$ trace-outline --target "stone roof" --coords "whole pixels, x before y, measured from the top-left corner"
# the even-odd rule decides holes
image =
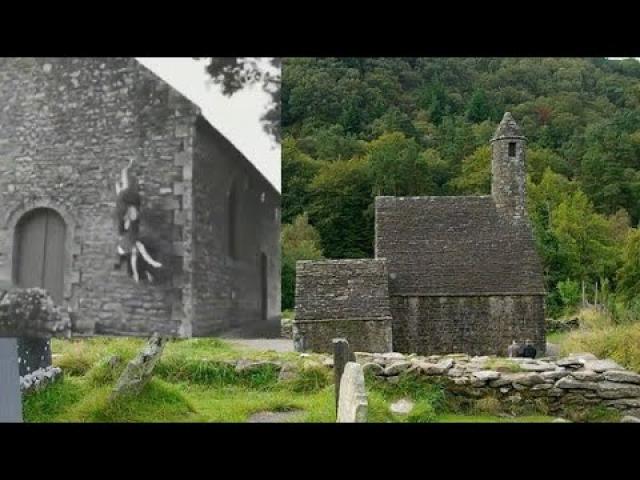
[[[544,294],[542,268],[528,221],[515,222],[498,211],[491,196],[435,197],[376,197],[376,258],[386,258],[389,276],[390,295],[503,295]]]
[[[494,141],[498,139],[509,138],[525,138],[519,126],[514,119],[510,112],[506,112],[497,128],[491,141]]]

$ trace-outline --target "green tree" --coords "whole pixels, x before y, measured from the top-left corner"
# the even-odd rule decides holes
[[[287,137],[283,140],[282,147],[282,208],[283,212],[282,219],[282,223],[291,223],[296,216],[301,214],[308,209],[310,198],[309,190],[312,180],[323,164],[322,162],[315,160],[308,155],[304,154],[298,147],[297,141],[291,137]]]
[[[439,125],[444,117],[451,113],[452,109],[452,103],[447,94],[447,91],[441,83],[434,83],[424,88],[419,97],[419,106],[427,111],[432,122]]]
[[[640,296],[640,230],[636,229],[631,229],[628,233],[624,246],[622,254],[622,265],[617,274],[617,283],[618,291],[624,299],[629,301]]]
[[[557,286],[566,314],[568,312],[579,304],[581,297],[581,288],[580,284],[576,281],[570,279],[566,279],[566,280],[558,282]]]
[[[576,190],[577,186],[565,177],[547,168],[539,184],[535,184],[529,175],[527,186],[528,193],[527,206],[528,214],[531,222],[538,251],[542,260],[545,283],[545,287],[548,293],[546,300],[547,314],[554,317],[562,313],[564,302],[557,287],[558,283],[569,276],[571,272],[570,263],[564,250],[560,248],[560,242],[555,232],[551,227],[552,213],[559,204]]]
[[[372,185],[366,158],[356,158],[345,161],[338,161],[324,164],[311,183],[310,188],[312,199],[309,209],[309,218],[320,233],[323,252],[329,258],[360,258],[373,256],[373,210]]]
[[[282,256],[281,273],[282,309],[294,309],[295,299],[296,262],[300,260],[315,260],[323,258],[322,251],[320,244],[320,237],[316,229],[308,223],[308,217],[305,213],[295,217],[291,224],[283,224],[281,232],[281,242]]]
[[[554,172],[568,177],[571,173],[571,169],[567,161],[552,150],[545,148],[530,148],[527,152],[527,171],[531,176],[532,180],[536,183],[540,182],[545,171],[548,168]]]
[[[473,94],[467,107],[466,114],[468,120],[474,123],[478,123],[484,121],[492,116],[492,110],[486,94],[484,90],[478,89]]]
[[[421,195],[433,193],[436,188],[430,173],[429,167],[424,156],[421,155],[420,148],[416,141],[411,138],[406,138],[401,132],[394,132],[384,134],[369,144],[367,158],[375,195]]]
[[[491,190],[491,148],[488,144],[479,147],[470,155],[463,159],[461,174],[452,180],[451,184],[455,191],[465,194],[472,195],[483,195],[490,194]]]
[[[331,126],[314,129],[312,135],[301,137],[298,142],[298,147],[314,158],[324,161],[330,161],[348,159],[354,156],[364,154],[366,144],[363,140],[358,140],[355,135],[345,133],[344,128],[340,125],[329,125]]]
[[[578,190],[559,204],[552,212],[551,227],[559,242],[559,248],[566,256],[570,264],[571,278],[575,278],[585,281],[595,281],[602,278],[610,278],[615,272],[619,262],[619,251],[611,235],[611,226],[604,216],[595,212],[593,205],[582,191]]]

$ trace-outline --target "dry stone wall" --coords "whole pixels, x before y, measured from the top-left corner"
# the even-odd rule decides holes
[[[603,407],[627,416],[640,417],[640,374],[627,370],[612,360],[600,359],[589,353],[580,353],[557,359],[545,357],[539,359],[517,358],[502,358],[461,354],[421,356],[396,353],[381,354],[356,352],[356,358],[367,374],[374,375],[392,383],[398,381],[400,375],[412,374],[427,377],[443,385],[448,393],[464,400],[475,400],[490,396],[497,399],[505,411],[520,411],[525,408],[546,410],[550,414],[564,416],[592,407]]]

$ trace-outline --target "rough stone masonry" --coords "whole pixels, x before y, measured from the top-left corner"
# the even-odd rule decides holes
[[[357,316],[365,318],[378,313],[385,299],[382,284],[388,291],[388,305],[391,317],[392,348],[385,344],[386,349],[404,353],[437,354],[461,352],[477,355],[504,355],[511,341],[531,340],[539,353],[545,351],[544,288],[541,261],[536,251],[532,231],[526,212],[525,168],[526,140],[512,116],[507,111],[492,138],[492,194],[488,196],[426,197],[377,197],[375,201],[375,260],[359,260],[364,266],[369,262],[384,262],[385,269],[357,271],[346,260],[331,267],[331,262],[298,262],[297,269],[295,330],[301,338],[295,345],[300,349],[313,349],[326,343],[323,338],[341,329],[339,336],[359,345],[356,349],[380,352],[380,345],[369,344],[364,330],[348,319],[355,315],[347,308],[356,303],[359,309]],[[376,295],[362,295],[368,289],[375,291]],[[348,332],[342,325],[355,325]],[[358,288],[344,287],[356,283]]]
[[[391,314],[389,307],[386,261],[378,259],[303,261],[297,263],[296,290],[296,317],[293,326],[293,339],[296,350],[301,351],[332,352],[332,339],[337,338],[347,338],[351,349],[375,352],[391,351],[392,345]]]
[[[611,359],[600,359],[589,353],[576,353],[563,357],[542,357],[538,359],[520,358],[504,358],[458,354],[421,356],[417,355],[405,355],[396,352],[380,353],[355,352],[356,359],[361,365],[366,375],[371,375],[392,383],[397,382],[402,375],[415,375],[442,385],[449,394],[462,401],[472,402],[478,399],[492,397],[498,401],[503,411],[515,414],[522,411],[544,411],[554,415],[571,416],[582,413],[589,407],[597,407],[611,410],[623,415],[640,418],[640,374],[625,369]]]
[[[280,195],[242,154],[204,119],[196,106],[132,58],[0,58],[0,283],[45,288],[58,304],[71,311],[74,335],[110,334],[147,335],[154,331],[167,336],[206,336],[233,330],[256,330],[265,335],[279,335],[280,260],[278,243]],[[115,198],[114,183],[121,169],[134,158],[134,171],[141,184],[143,237],[164,267],[157,271],[156,283],[135,283],[124,270],[114,270],[116,235],[112,214]]]

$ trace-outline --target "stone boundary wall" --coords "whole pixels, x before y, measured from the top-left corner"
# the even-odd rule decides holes
[[[422,356],[394,353],[380,354],[355,352],[357,362],[362,364],[365,374],[374,375],[392,383],[399,381],[401,374],[413,373],[420,376],[429,377],[443,385],[447,392],[462,399],[474,400],[490,396],[495,397],[506,411],[518,411],[524,407],[543,408],[553,415],[564,415],[571,411],[599,406],[617,411],[624,415],[640,418],[640,374],[625,369],[612,360],[602,360],[589,353],[580,353],[557,359],[548,357],[539,359],[519,358],[502,358],[461,354]]]

